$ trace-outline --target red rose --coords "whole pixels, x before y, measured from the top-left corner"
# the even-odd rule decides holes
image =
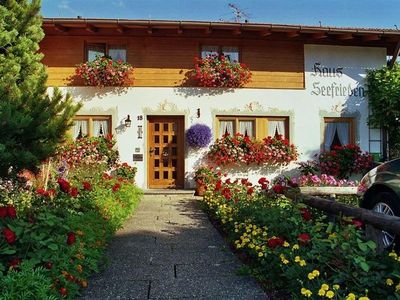
[[[273,191],[278,194],[283,194],[283,193],[285,189],[285,187],[281,185],[278,184],[273,186]]]
[[[16,240],[16,236],[14,232],[10,229],[8,228],[4,228],[3,230],[3,234],[8,244],[13,244]]]
[[[66,180],[62,178],[60,178],[58,179],[58,183],[60,187],[60,188],[64,193],[68,193],[70,189],[70,183]]]
[[[309,243],[311,239],[310,235],[306,233],[303,233],[298,235],[298,239],[300,243],[300,244],[305,245]]]
[[[363,221],[359,220],[360,219],[353,218],[352,220],[352,224],[358,229],[362,229],[362,228],[364,225]]]
[[[12,206],[8,206],[7,209],[7,213],[10,218],[16,218],[16,211],[14,207]]]
[[[220,180],[218,180],[216,184],[214,192],[215,191],[219,191],[222,187],[222,181]]]
[[[112,188],[113,192],[115,192],[119,190],[121,186],[120,183],[116,183]]]
[[[69,194],[71,197],[76,198],[78,195],[78,189],[76,187],[72,187],[69,193]]]
[[[14,269],[18,269],[16,268],[21,264],[22,260],[18,258],[16,258],[12,259],[10,262],[9,260],[9,264],[8,264],[10,268]]]
[[[68,293],[66,288],[65,287],[61,287],[59,290],[59,293],[64,297],[66,297]]]
[[[36,190],[36,193],[41,196],[47,196],[48,194],[45,189],[41,188],[40,188]]]
[[[302,217],[304,221],[308,221],[311,220],[312,217],[310,211],[305,208],[301,208],[300,211]]]
[[[76,240],[76,237],[74,232],[69,232],[67,235],[67,244],[70,245],[74,244]]]
[[[225,199],[230,200],[232,196],[231,193],[231,192],[229,188],[224,188],[221,193],[225,198]]]
[[[5,207],[0,207],[0,218],[5,218],[7,215],[7,208]]]
[[[267,245],[269,248],[274,249],[279,246],[283,246],[284,242],[284,239],[283,239],[279,237],[274,237],[270,239],[269,239],[267,243]]]
[[[91,191],[92,189],[92,187],[90,183],[86,181],[84,183],[83,181],[83,186],[84,190],[86,190]]]

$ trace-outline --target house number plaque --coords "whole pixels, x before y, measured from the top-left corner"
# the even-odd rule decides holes
[[[133,161],[143,161],[143,154],[133,154]]]

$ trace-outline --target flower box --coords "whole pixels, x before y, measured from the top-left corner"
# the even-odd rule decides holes
[[[304,186],[306,187],[300,187],[300,189],[301,193],[309,195],[352,195],[357,194],[357,187],[348,186],[344,187],[334,187],[330,186],[322,187],[308,186]]]

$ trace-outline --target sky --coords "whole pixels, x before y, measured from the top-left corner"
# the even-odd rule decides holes
[[[249,22],[262,23],[292,24],[326,26],[386,28],[395,29],[400,27],[400,0],[262,0],[42,0],[42,13],[44,17],[74,17],[81,16],[85,18],[108,18],[131,19],[172,20],[221,21],[234,21],[234,11],[228,7],[229,2],[235,5],[246,15],[242,20],[246,17]]]

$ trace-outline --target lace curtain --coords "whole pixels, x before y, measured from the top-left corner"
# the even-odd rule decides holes
[[[228,58],[232,63],[234,61],[238,62],[239,60],[239,51],[237,47],[222,47],[222,52],[224,56]]]
[[[202,49],[201,54],[201,58],[205,58],[210,55],[217,54],[218,54],[219,48],[218,46],[203,46]]]
[[[275,137],[278,133],[278,135],[282,135],[283,138],[285,138],[285,121],[281,120],[277,121],[268,121],[268,136]]]
[[[253,137],[254,137],[253,128],[253,121],[239,121],[239,133],[243,134],[244,136]]]
[[[109,56],[114,60],[120,60],[124,62],[126,62],[126,49],[117,49],[113,48],[115,49],[109,49]]]
[[[234,130],[233,121],[220,121],[219,132],[219,137],[221,137],[226,134],[234,135]]]
[[[94,120],[93,123],[93,136],[97,137],[101,136],[105,136],[109,133],[108,122],[107,120]]]
[[[325,150],[330,150],[332,145],[332,143],[335,137],[335,134],[337,134],[339,141],[341,145],[345,145],[349,144],[350,140],[349,133],[349,124],[345,122],[331,122],[325,124],[325,128],[324,145]]]
[[[73,130],[73,136],[74,140],[78,138],[80,138],[84,137],[88,135],[88,130],[87,121],[83,120],[76,120],[74,121]]]

